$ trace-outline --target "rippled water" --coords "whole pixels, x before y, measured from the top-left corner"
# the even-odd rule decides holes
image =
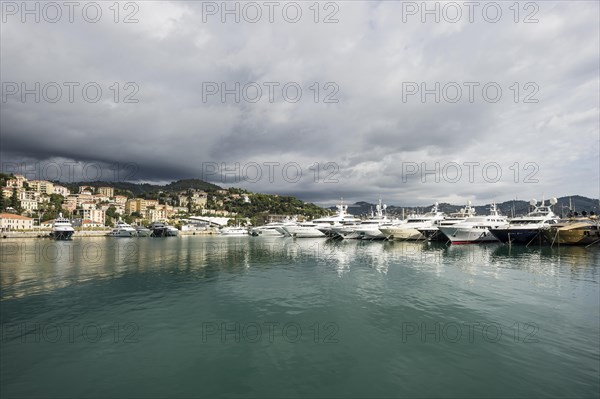
[[[262,397],[597,397],[600,389],[599,248],[570,247],[447,246],[424,243],[377,242],[208,237],[189,237],[158,239],[78,239],[68,242],[2,240],[0,317],[2,325],[1,368],[1,397],[184,397],[213,396]]]

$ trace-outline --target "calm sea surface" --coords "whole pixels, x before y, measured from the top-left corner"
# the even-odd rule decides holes
[[[360,397],[598,397],[600,390],[600,288],[600,248],[565,247],[449,246],[424,243],[335,241],[321,239],[239,238],[189,236],[163,239],[142,238],[136,239],[92,238],[61,242],[42,240],[1,240],[1,310],[0,397]]]

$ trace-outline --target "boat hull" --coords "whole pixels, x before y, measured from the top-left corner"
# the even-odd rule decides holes
[[[449,240],[448,239],[440,230],[436,228],[437,229],[419,229],[419,230],[424,237],[429,241],[436,242],[446,242]]]
[[[422,240],[425,238],[421,232],[416,229],[412,228],[383,228],[379,230],[386,238],[391,240],[410,241]]]
[[[62,230],[60,231],[53,231],[51,234],[52,238],[56,240],[71,240],[74,233],[74,231],[68,230]]]
[[[149,229],[137,229],[136,232],[138,237],[149,237],[152,235],[152,231]]]
[[[359,238],[365,240],[382,240],[386,238],[384,234],[378,229],[370,229],[366,230],[357,230],[358,235],[359,233]]]
[[[108,234],[108,236],[115,237],[126,237],[124,238],[131,237],[137,237],[138,235],[137,231],[133,230],[132,231],[126,230],[122,230],[118,231],[115,231]]]
[[[314,238],[325,237],[325,234],[314,227],[291,226],[289,227],[284,227],[285,232],[293,237],[300,238]]]
[[[439,229],[447,238],[453,244],[485,243],[488,242],[498,242],[497,238],[487,229],[477,229],[454,227],[440,227]]]
[[[543,236],[539,229],[490,229],[490,231],[499,241],[503,243],[516,244],[528,244],[538,238],[541,240]]]
[[[600,229],[595,229],[589,230],[575,230],[548,229],[543,232],[545,238],[552,244],[565,245],[589,245],[600,242]]]
[[[153,228],[151,229],[152,233],[152,236],[155,237],[166,237],[167,235],[167,229],[165,228]]]
[[[252,229],[251,234],[252,236],[263,237],[279,237],[283,236],[283,233],[282,233],[278,230],[274,228],[270,228],[272,229]]]

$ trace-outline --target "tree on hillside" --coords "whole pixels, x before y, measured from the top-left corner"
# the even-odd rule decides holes
[[[187,203],[188,213],[191,214],[192,214],[193,210],[193,204],[192,200],[193,196],[192,191],[193,190],[189,189],[187,191]]]
[[[20,204],[20,202],[18,198],[17,189],[16,187],[13,187],[13,191],[9,202],[9,206],[13,208],[19,213],[22,211]]]

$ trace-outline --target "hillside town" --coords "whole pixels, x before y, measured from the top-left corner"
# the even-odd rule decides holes
[[[182,190],[157,199],[133,198],[132,193],[121,194],[112,186],[95,187],[87,185],[78,186],[76,192],[72,192],[64,185],[44,180],[29,180],[22,175],[16,174],[7,178],[3,184],[0,211],[0,231],[43,229],[51,228],[55,218],[61,213],[72,220],[74,227],[89,229],[110,227],[121,218],[130,223],[142,225],[167,220],[176,225],[190,224],[189,215],[205,216],[195,219],[196,224],[205,225],[215,221],[219,224],[236,217],[237,213],[223,209],[225,201],[237,201],[250,202],[248,194],[233,193],[229,190],[216,190],[210,194],[205,191],[192,189]],[[213,204],[215,209],[208,208],[209,204]]]

